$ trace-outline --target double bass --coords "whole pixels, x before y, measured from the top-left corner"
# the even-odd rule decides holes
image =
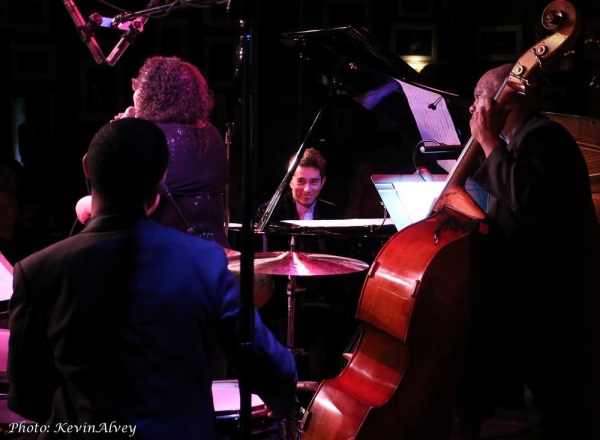
[[[305,411],[298,428],[298,439],[309,440],[444,439],[450,435],[459,380],[467,347],[472,311],[474,269],[472,265],[475,254],[473,248],[476,235],[485,233],[486,213],[464,189],[471,167],[480,152],[480,145],[471,137],[460,155],[428,217],[397,232],[382,248],[370,267],[362,288],[356,315],[362,329],[360,339],[348,363],[337,377],[322,381]],[[579,35],[581,24],[574,7],[568,1],[554,1],[545,8],[541,23],[551,34],[530,48],[518,61],[494,98],[501,102],[511,93],[525,93],[541,73],[558,64],[559,59],[571,49]]]

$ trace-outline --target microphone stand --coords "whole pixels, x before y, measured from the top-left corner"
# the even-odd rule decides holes
[[[230,165],[230,152],[232,141],[232,136],[234,124],[230,122],[226,124],[225,140],[227,161]],[[225,234],[228,234],[229,227],[230,213],[229,188],[229,183],[225,189],[225,216],[224,220],[225,228]]]
[[[194,229],[189,223],[177,204],[174,200],[168,188],[164,182],[161,182],[160,187],[160,193],[162,197],[164,195],[174,209],[186,228],[186,232],[190,234],[194,234]]]
[[[254,331],[254,299],[253,295],[254,273],[253,225],[255,166],[255,143],[254,118],[257,101],[256,96],[257,78],[256,45],[254,39],[254,34],[258,13],[258,0],[238,0],[242,7],[242,37],[243,45],[241,49],[242,57],[241,63],[242,67],[242,170],[242,225],[241,229],[240,282],[241,297],[240,304],[240,340],[239,349],[240,369],[239,373],[240,411],[240,423],[239,427],[242,440],[250,440],[252,431],[251,379]]]

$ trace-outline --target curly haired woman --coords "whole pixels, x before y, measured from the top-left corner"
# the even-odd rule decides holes
[[[225,192],[229,179],[229,169],[226,147],[222,136],[209,120],[213,105],[212,94],[204,77],[195,66],[176,57],[153,56],[145,60],[136,79],[132,80],[135,116],[153,121],[164,131],[167,137],[171,156],[167,173],[166,184],[177,206],[186,220],[186,224],[169,201],[163,198],[152,217],[157,222],[185,231],[191,227],[194,234],[230,247],[224,228],[225,210]]]
[[[225,193],[229,178],[229,167],[224,139],[209,119],[213,106],[213,98],[207,82],[197,67],[175,56],[152,56],[145,60],[132,84],[134,105],[114,118],[137,117],[155,122],[165,133],[169,142],[170,158],[166,180],[167,187],[172,200],[164,196],[151,216],[157,222],[216,242],[227,248],[231,247],[225,231]],[[78,217],[82,222],[86,220],[85,209],[80,206],[81,200],[77,207]]]

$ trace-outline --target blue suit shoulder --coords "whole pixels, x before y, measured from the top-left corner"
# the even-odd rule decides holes
[[[171,227],[165,226],[152,221],[144,222],[141,227],[147,230],[140,232],[143,234],[157,237],[161,237],[179,249],[179,251],[184,252],[188,249],[200,249],[204,252],[223,252],[223,248],[220,244],[201,237],[177,230]]]

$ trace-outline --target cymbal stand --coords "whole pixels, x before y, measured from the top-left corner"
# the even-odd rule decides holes
[[[225,188],[224,200],[225,208],[224,220],[225,230],[225,234],[227,235],[229,230],[230,216],[230,197],[229,182]],[[232,138],[234,123],[228,122],[226,125],[226,130],[225,137],[224,141],[226,146],[226,155],[229,166],[231,166],[230,155],[230,151],[232,143]]]
[[[288,314],[287,319],[287,337],[286,342],[287,346],[295,357],[298,355],[303,355],[305,354],[304,350],[295,347],[295,326],[297,294],[299,290],[296,281],[296,275],[290,275],[286,293],[287,293]]]
[[[286,345],[296,360],[298,355],[303,355],[307,353],[302,349],[295,348],[295,327],[296,305],[296,299],[299,289],[296,282],[296,275],[290,275],[286,290],[288,302],[287,331]],[[299,418],[292,415],[283,418],[282,423],[280,428],[281,436],[280,438],[286,440],[294,440],[294,433],[298,431]],[[294,247],[292,243],[292,251]]]
[[[287,295],[287,305],[288,309],[287,324],[287,338],[286,340],[287,346],[295,357],[299,354],[301,355],[305,354],[304,350],[300,350],[295,347],[295,326],[297,294],[299,291],[296,281],[296,275],[289,275],[289,280],[286,291]],[[290,250],[293,254],[295,250],[295,239],[292,235],[290,242]]]

